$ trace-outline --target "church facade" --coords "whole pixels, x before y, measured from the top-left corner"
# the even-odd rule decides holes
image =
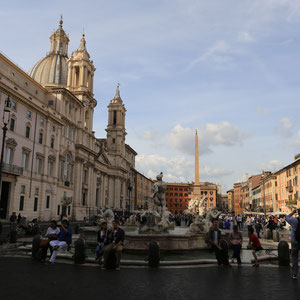
[[[5,56],[0,53],[0,111],[3,112],[5,99],[9,96],[12,103],[7,135],[5,142],[2,182],[2,195],[0,205],[0,218],[7,218],[14,211],[31,219],[36,218],[42,220],[59,219],[62,214],[73,220],[82,220],[95,213],[98,209],[106,207],[121,211],[134,209],[135,181],[135,157],[137,153],[125,142],[126,132],[125,123],[126,111],[118,86],[115,95],[108,106],[107,138],[96,138],[93,128],[94,109],[97,104],[93,91],[95,68],[86,47],[86,41],[83,35],[78,48],[68,57],[68,47],[69,39],[63,28],[61,19],[58,29],[50,36],[50,51],[46,56],[35,64],[28,74],[21,69]]]

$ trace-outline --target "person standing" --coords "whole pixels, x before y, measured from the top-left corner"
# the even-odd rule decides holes
[[[13,212],[11,216],[10,217],[9,222],[10,220],[10,243],[16,243],[17,241],[17,219],[16,212]]]
[[[58,251],[63,250],[61,249],[65,248],[72,243],[72,231],[70,227],[69,228],[69,223],[65,218],[62,222],[62,224],[58,235],[57,240],[54,240],[50,241],[50,246],[53,248],[53,252],[50,258],[49,262],[52,263],[53,263],[57,255]]]
[[[249,243],[247,246],[248,249],[252,249],[252,253],[255,260],[255,262],[253,265],[253,267],[259,267],[259,264],[258,259],[256,253],[257,252],[263,249],[261,246],[261,244],[258,238],[254,233],[254,230],[252,226],[251,225],[248,229]]]
[[[219,229],[219,221],[214,219],[213,226],[208,233],[208,241],[215,253],[218,265],[219,266],[223,265],[225,266],[229,266],[228,255],[226,255],[225,251],[226,250],[221,247],[221,232]]]
[[[239,266],[242,264],[240,256],[240,251],[242,247],[243,238],[241,233],[238,229],[238,225],[233,225],[233,231],[229,236],[229,241],[233,249],[232,263],[234,260],[236,258]]]
[[[292,279],[297,280],[298,268],[298,256],[300,248],[300,209],[296,210],[295,208],[286,218],[286,222],[290,224],[292,228],[291,242],[292,248],[291,252],[292,262],[292,273],[291,275]],[[297,213],[298,211],[298,218],[292,216]]]

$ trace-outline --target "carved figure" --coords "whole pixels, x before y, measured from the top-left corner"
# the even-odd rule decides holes
[[[152,198],[154,202],[156,210],[161,214],[162,212],[162,208],[166,206],[165,195],[166,187],[167,189],[165,182],[164,183],[162,179],[163,177],[163,173],[161,172],[160,174],[156,176],[157,182],[153,185],[152,192]]]

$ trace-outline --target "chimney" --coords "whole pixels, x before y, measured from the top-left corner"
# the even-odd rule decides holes
[[[245,173],[245,181],[248,181],[248,173]]]

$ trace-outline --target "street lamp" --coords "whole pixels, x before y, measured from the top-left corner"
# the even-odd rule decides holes
[[[3,131],[2,145],[0,163],[0,202],[1,204],[2,190],[2,171],[3,165],[4,147],[5,143],[6,133],[8,129],[7,126],[9,122],[10,118],[11,104],[10,99],[10,95],[8,95],[8,97],[5,101],[3,115],[3,123],[4,125],[2,129]]]

